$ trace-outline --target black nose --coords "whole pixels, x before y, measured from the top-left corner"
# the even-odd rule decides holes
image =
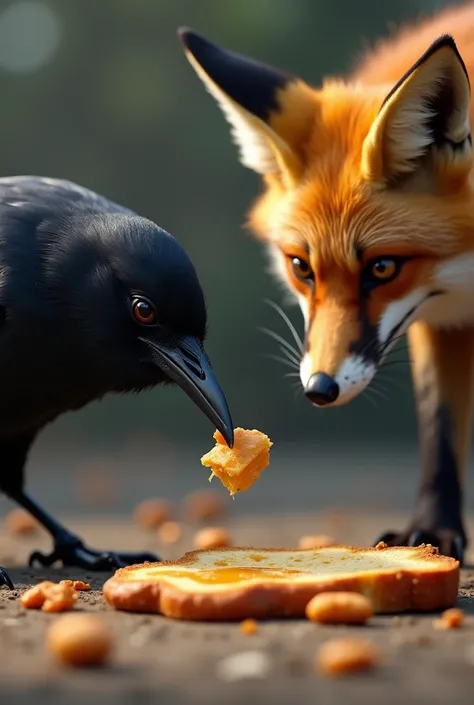
[[[322,372],[317,372],[311,376],[305,389],[305,394],[310,401],[320,406],[323,406],[335,402],[339,395],[339,386],[333,378]]]

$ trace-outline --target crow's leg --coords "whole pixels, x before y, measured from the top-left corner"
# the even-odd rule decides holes
[[[419,321],[409,328],[409,341],[418,412],[421,462],[421,478],[415,510],[412,520],[404,531],[387,533],[378,539],[392,545],[408,545],[413,546],[428,543],[438,547],[441,553],[456,558],[462,562],[467,541],[462,516],[463,487],[470,435],[473,395],[474,345],[474,329],[436,330]]]
[[[57,562],[61,562],[66,566],[75,566],[94,571],[107,570],[147,561],[153,562],[159,560],[153,553],[124,553],[94,550],[85,546],[81,539],[70,532],[40,507],[23,489],[24,481],[24,468],[28,452],[37,433],[30,433],[23,436],[0,441],[0,490],[26,510],[51,534],[54,544],[53,550],[48,556],[36,551],[31,555],[29,560],[30,566],[36,561],[44,566],[50,566]],[[0,573],[0,584],[6,584],[12,588],[11,580],[3,569]]]
[[[7,495],[30,513],[52,536],[54,543],[53,551],[49,554],[43,554],[37,551],[32,553],[29,559],[29,564],[33,565],[36,561],[43,566],[50,566],[57,562],[61,562],[65,566],[77,566],[93,571],[103,571],[148,561],[153,562],[160,559],[152,553],[124,553],[94,550],[85,546],[81,539],[70,532],[47,513],[26,493],[22,490],[5,490]]]
[[[6,586],[11,589],[14,589],[14,586],[12,582],[10,577],[5,569],[0,566],[0,586]]]

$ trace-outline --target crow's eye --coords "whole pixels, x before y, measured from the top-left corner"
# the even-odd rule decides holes
[[[157,320],[156,311],[152,303],[146,299],[139,297],[135,297],[132,301],[132,312],[135,320],[142,325],[154,325]]]
[[[291,257],[291,263],[293,272],[298,279],[303,280],[309,280],[313,279],[313,272],[310,264],[305,260],[299,257]]]

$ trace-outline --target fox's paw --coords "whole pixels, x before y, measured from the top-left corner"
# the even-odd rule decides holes
[[[383,542],[390,546],[418,546],[422,544],[431,544],[439,549],[440,554],[454,558],[462,564],[467,541],[463,535],[455,531],[442,529],[430,531],[417,529],[413,527],[404,532],[388,532],[381,536],[375,543]]]

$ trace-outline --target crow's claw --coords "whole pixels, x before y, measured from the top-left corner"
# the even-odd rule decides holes
[[[412,528],[404,532],[388,532],[380,537],[375,543],[376,544],[381,541],[390,546],[418,546],[422,544],[431,544],[439,549],[440,554],[454,558],[462,564],[463,562],[466,543],[465,537],[460,533],[450,530],[441,529],[429,531]]]
[[[152,553],[121,553],[95,550],[87,548],[78,538],[69,535],[57,541],[51,554],[47,555],[37,552],[31,554],[29,560],[30,567],[36,562],[43,566],[50,566],[57,562],[61,562],[64,566],[79,567],[92,571],[106,571],[144,562],[155,562],[161,560]]]
[[[10,577],[5,569],[0,566],[0,586],[5,585],[10,589],[13,590],[14,588],[13,582],[12,582]]]

